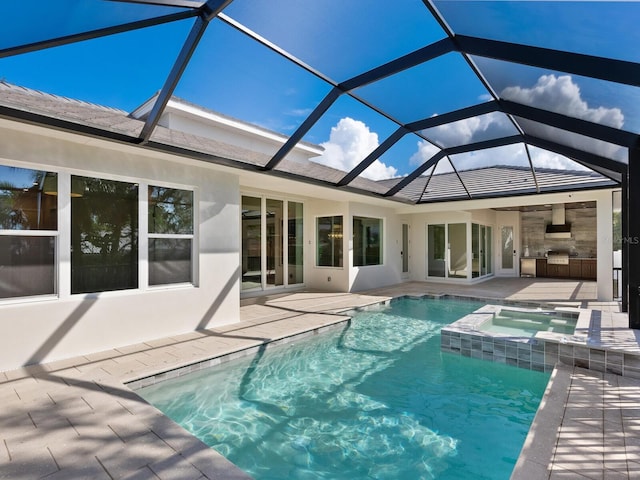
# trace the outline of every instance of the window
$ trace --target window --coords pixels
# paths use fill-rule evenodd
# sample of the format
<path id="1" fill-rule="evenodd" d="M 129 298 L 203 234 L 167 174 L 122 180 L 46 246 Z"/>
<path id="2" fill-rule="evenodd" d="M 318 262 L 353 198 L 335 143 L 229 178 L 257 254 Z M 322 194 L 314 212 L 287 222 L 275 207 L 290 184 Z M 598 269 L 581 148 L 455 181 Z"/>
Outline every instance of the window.
<path id="1" fill-rule="evenodd" d="M 241 218 L 242 240 L 242 290 L 247 290 L 262 287 L 262 228 L 262 199 L 257 197 L 242 196 L 242 214 Z"/>
<path id="2" fill-rule="evenodd" d="M 353 265 L 357 266 L 378 265 L 382 264 L 382 219 L 353 216 Z"/>
<path id="3" fill-rule="evenodd" d="M 85 293 L 138 288 L 138 184 L 91 178 L 71 176 L 71 293 Z"/>
<path id="4" fill-rule="evenodd" d="M 317 217 L 317 224 L 316 234 L 317 242 L 317 266 L 334 267 L 343 267 L 343 216 L 330 216 L 328 217 Z"/>
<path id="5" fill-rule="evenodd" d="M 148 252 L 149 276 L 149 285 L 157 285 L 192 282 L 193 204 L 193 191 L 183 190 L 154 186 L 148 186 L 148 220 L 149 248 Z"/>
<path id="6" fill-rule="evenodd" d="M 56 269 L 57 203 L 57 174 L 49 172 L 5 166 L 0 166 L 0 298 L 11 298 L 56 293 Z"/>

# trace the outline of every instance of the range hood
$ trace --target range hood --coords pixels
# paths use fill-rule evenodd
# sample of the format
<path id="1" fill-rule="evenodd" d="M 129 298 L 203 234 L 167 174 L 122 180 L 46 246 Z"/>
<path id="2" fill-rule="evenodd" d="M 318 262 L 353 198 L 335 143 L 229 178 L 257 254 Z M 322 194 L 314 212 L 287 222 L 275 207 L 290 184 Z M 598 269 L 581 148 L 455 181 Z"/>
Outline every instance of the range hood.
<path id="1" fill-rule="evenodd" d="M 566 239 L 571 238 L 571 225 L 565 222 L 565 204 L 554 204 L 552 207 L 552 222 L 546 226 L 545 238 L 550 239 Z"/>

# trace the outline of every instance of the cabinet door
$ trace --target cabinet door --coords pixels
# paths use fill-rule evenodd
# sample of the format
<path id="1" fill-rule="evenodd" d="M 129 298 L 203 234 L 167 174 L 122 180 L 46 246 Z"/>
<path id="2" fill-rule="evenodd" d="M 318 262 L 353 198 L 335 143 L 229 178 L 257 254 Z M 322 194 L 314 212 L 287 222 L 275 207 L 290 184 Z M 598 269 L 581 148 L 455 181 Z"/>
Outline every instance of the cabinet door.
<path id="1" fill-rule="evenodd" d="M 597 277 L 597 264 L 596 260 L 582 260 L 582 279 L 595 280 Z"/>
<path id="2" fill-rule="evenodd" d="M 578 259 L 570 259 L 569 262 L 569 274 L 570 278 L 579 279 L 583 277 L 582 268 L 582 260 Z"/>
<path id="3" fill-rule="evenodd" d="M 569 265 L 557 265 L 558 269 L 558 274 L 557 276 L 561 278 L 569 278 L 570 274 L 570 272 Z"/>
<path id="4" fill-rule="evenodd" d="M 546 259 L 537 259 L 536 262 L 536 276 L 539 277 L 546 277 L 548 276 L 547 269 L 547 263 Z"/>

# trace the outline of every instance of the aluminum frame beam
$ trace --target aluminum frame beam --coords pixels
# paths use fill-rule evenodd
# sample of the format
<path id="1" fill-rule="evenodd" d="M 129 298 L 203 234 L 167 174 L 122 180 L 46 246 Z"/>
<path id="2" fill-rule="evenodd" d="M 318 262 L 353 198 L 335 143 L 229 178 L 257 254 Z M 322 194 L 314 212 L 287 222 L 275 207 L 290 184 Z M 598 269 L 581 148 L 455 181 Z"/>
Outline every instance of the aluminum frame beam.
<path id="1" fill-rule="evenodd" d="M 198 10 L 186 10 L 186 11 L 117 25 L 54 38 L 7 48 L 0 50 L 0 59 L 16 55 L 24 54 L 46 49 L 117 34 L 148 27 L 196 17 L 198 14 Z"/>
<path id="2" fill-rule="evenodd" d="M 498 100 L 499 110 L 507 114 L 516 116 L 564 130 L 629 148 L 633 146 L 639 140 L 640 136 L 634 133 L 608 126 L 550 111 L 506 100 Z"/>
<path id="3" fill-rule="evenodd" d="M 524 141 L 528 144 L 564 155 L 590 168 L 593 166 L 616 173 L 618 175 L 616 178 L 608 177 L 620 184 L 622 178 L 621 175 L 628 169 L 625 164 L 588 152 L 548 140 L 529 135 L 524 135 Z"/>
<path id="4" fill-rule="evenodd" d="M 623 278 L 626 274 L 627 281 L 624 281 L 628 286 L 627 300 L 628 304 L 629 328 L 636 329 L 640 329 L 640 222 L 634 222 L 628 221 L 626 229 L 626 237 L 623 237 L 623 242 L 627 243 L 627 261 L 623 261 Z M 627 204 L 627 221 L 631 218 L 632 212 L 636 212 L 640 211 L 640 169 L 640 143 L 630 150 L 629 167 L 627 174 L 627 189 L 626 187 L 627 199 L 623 198 L 622 202 Z"/>
<path id="5" fill-rule="evenodd" d="M 454 35 L 455 44 L 461 53 L 526 65 L 563 72 L 634 86 L 640 86 L 640 64 L 628 61 L 614 59 L 525 45 L 462 35 Z"/>
<path id="6" fill-rule="evenodd" d="M 383 196 L 385 197 L 389 197 L 394 195 L 403 189 L 411 183 L 440 160 L 446 156 L 446 153 L 442 150 L 441 150 L 417 168 L 410 174 L 388 190 Z"/>
<path id="7" fill-rule="evenodd" d="M 295 146 L 331 106 L 343 93 L 339 88 L 334 87 L 324 98 L 313 111 L 287 140 L 265 166 L 265 170 L 273 170 Z"/>
<path id="8" fill-rule="evenodd" d="M 405 127 L 400 127 L 391 135 L 362 161 L 340 180 L 336 185 L 341 187 L 350 183 L 364 171 L 377 159 L 387 151 L 409 132 Z"/>
<path id="9" fill-rule="evenodd" d="M 191 30 L 188 37 L 183 46 L 149 114 L 140 134 L 140 143 L 144 143 L 148 142 L 163 112 L 203 35 L 210 21 L 229 4 L 234 0 L 210 0 L 202 6 L 202 10 Z"/>

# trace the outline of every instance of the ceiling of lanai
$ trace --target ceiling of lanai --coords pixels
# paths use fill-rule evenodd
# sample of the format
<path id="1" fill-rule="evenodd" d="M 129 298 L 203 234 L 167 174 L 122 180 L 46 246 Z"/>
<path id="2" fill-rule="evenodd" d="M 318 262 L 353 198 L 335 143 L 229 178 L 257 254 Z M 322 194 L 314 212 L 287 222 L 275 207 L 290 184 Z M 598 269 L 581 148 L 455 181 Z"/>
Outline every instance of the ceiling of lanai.
<path id="1" fill-rule="evenodd" d="M 240 168 L 412 203 L 480 198 L 616 186 L 626 171 L 630 148 L 637 144 L 640 131 L 640 2 L 511 1 L 329 0 L 214 1 L 178 0 L 49 0 L 36 5 L 13 2 L 0 3 L 0 78 L 8 83 L 131 112 L 155 95 L 155 104 L 147 116 L 132 121 L 127 131 L 119 132 L 44 110 L 27 109 L 0 99 L 0 116 L 222 163 L 222 155 L 168 142 L 157 123 L 172 96 L 281 134 L 286 141 L 261 158 L 233 164 Z M 310 166 L 297 165 L 286 156 L 299 141 L 320 145 L 325 151 Z"/>

